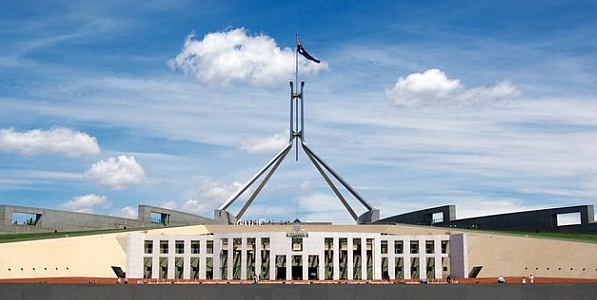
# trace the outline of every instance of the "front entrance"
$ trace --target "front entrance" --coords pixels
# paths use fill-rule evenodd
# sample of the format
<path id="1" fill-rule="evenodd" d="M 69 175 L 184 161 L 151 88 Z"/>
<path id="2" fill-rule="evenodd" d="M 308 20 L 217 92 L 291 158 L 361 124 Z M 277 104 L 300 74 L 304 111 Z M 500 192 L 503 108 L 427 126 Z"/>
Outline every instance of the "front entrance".
<path id="1" fill-rule="evenodd" d="M 284 255 L 276 255 L 276 280 L 286 280 L 286 256 Z"/>
<path id="2" fill-rule="evenodd" d="M 295 280 L 302 280 L 303 278 L 303 271 L 302 256 L 297 255 L 292 257 L 292 279 Z"/>

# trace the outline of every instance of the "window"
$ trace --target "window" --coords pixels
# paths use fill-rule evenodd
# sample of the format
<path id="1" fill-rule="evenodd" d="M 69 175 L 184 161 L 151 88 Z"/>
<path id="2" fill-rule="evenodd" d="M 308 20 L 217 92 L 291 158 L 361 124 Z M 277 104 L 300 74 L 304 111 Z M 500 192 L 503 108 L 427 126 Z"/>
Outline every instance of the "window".
<path id="1" fill-rule="evenodd" d="M 207 242 L 206 240 L 206 253 L 209 254 L 213 254 L 213 242 L 212 240 L 208 240 Z"/>
<path id="2" fill-rule="evenodd" d="M 220 241 L 220 275 L 221 279 L 228 279 L 228 239 L 226 238 L 221 238 Z"/>
<path id="3" fill-rule="evenodd" d="M 241 270 L 242 266 L 241 266 L 243 258 L 242 245 L 242 238 L 233 238 L 232 241 L 233 252 L 232 253 L 232 264 L 233 262 L 232 270 L 233 274 L 232 275 L 232 279 L 240 279 L 241 277 Z"/>
<path id="4" fill-rule="evenodd" d="M 388 258 L 386 257 L 382 257 L 381 261 L 382 279 L 387 280 L 389 280 L 389 273 L 388 262 Z"/>
<path id="5" fill-rule="evenodd" d="M 381 243 L 381 254 L 388 254 L 388 241 L 386 240 L 382 240 Z"/>
<path id="6" fill-rule="evenodd" d="M 557 214 L 556 217 L 557 226 L 576 225 L 582 224 L 581 216 L 580 212 L 575 212 L 573 213 Z"/>
<path id="7" fill-rule="evenodd" d="M 207 257 L 206 260 L 206 279 L 213 279 L 213 258 L 211 257 Z M 213 248 L 212 249 L 213 251 Z"/>
<path id="8" fill-rule="evenodd" d="M 261 238 L 262 250 L 270 250 L 269 247 L 270 243 L 270 239 L 268 238 Z"/>
<path id="9" fill-rule="evenodd" d="M 144 269 L 143 278 L 152 278 L 152 269 L 153 265 L 152 258 L 150 257 L 145 257 L 144 260 Z"/>
<path id="10" fill-rule="evenodd" d="M 241 251 L 242 247 L 242 239 L 240 238 L 234 238 L 233 241 L 233 251 Z"/>
<path id="11" fill-rule="evenodd" d="M 303 238 L 297 237 L 291 239 L 292 241 L 292 251 L 302 251 L 303 249 Z"/>
<path id="12" fill-rule="evenodd" d="M 190 279 L 199 279 L 199 258 L 197 257 L 192 257 L 190 261 Z"/>
<path id="13" fill-rule="evenodd" d="M 196 240 L 192 240 L 194 241 L 191 241 L 191 254 L 200 254 L 200 241 Z"/>
<path id="14" fill-rule="evenodd" d="M 183 278 L 184 270 L 184 258 L 182 257 L 176 257 L 175 260 L 175 278 L 177 279 L 181 279 Z"/>
<path id="15" fill-rule="evenodd" d="M 166 240 L 161 240 L 160 243 L 160 253 L 163 254 L 168 254 L 168 241 Z"/>
<path id="16" fill-rule="evenodd" d="M 447 240 L 442 240 L 441 243 L 441 253 L 443 254 L 447 254 L 448 252 L 449 241 Z"/>
<path id="17" fill-rule="evenodd" d="M 443 212 L 440 212 L 432 214 L 432 224 L 441 223 L 444 221 L 444 214 Z"/>
<path id="18" fill-rule="evenodd" d="M 164 279 L 168 277 L 168 257 L 160 257 L 159 260 L 159 277 L 160 279 Z"/>
<path id="19" fill-rule="evenodd" d="M 419 258 L 415 257 L 414 257 L 412 258 L 411 259 L 411 278 L 414 279 L 418 279 L 420 278 L 419 267 Z"/>
<path id="20" fill-rule="evenodd" d="M 145 240 L 144 243 L 144 253 L 147 254 L 152 254 L 153 252 L 153 241 L 151 240 Z"/>
<path id="21" fill-rule="evenodd" d="M 426 254 L 433 254 L 434 252 L 434 242 L 433 240 L 429 240 L 425 242 L 425 248 Z"/>
<path id="22" fill-rule="evenodd" d="M 178 241 L 175 241 L 175 253 L 178 254 L 184 254 L 184 241 L 180 240 L 176 240 Z"/>
<path id="23" fill-rule="evenodd" d="M 324 277 L 327 281 L 333 279 L 334 273 L 334 243 L 333 238 L 327 236 L 324 240 Z"/>
<path id="24" fill-rule="evenodd" d="M 347 280 L 348 278 L 348 239 L 346 238 L 340 238 L 338 239 L 339 249 L 339 279 L 343 280 Z"/>
<path id="25" fill-rule="evenodd" d="M 31 213 L 13 212 L 12 219 L 13 220 L 12 224 L 15 225 L 21 225 L 36 226 L 40 219 L 42 215 L 40 214 Z"/>
<path id="26" fill-rule="evenodd" d="M 262 262 L 260 271 L 261 278 L 265 279 L 269 279 L 270 277 L 269 266 L 270 268 L 270 239 L 268 238 L 261 238 L 261 246 L 262 244 L 260 256 L 261 254 L 261 262 Z"/>
<path id="27" fill-rule="evenodd" d="M 419 252 L 419 241 L 410 241 L 410 254 L 418 254 Z"/>
<path id="28" fill-rule="evenodd" d="M 169 216 L 171 215 L 162 213 L 151 212 L 150 215 L 150 222 L 156 224 L 165 225 L 163 226 L 168 225 L 169 221 Z"/>
<path id="29" fill-rule="evenodd" d="M 246 251 L 246 278 L 254 278 L 252 277 L 256 275 L 256 269 L 255 265 L 256 257 L 256 252 L 255 248 L 256 242 L 256 238 L 247 238 Z"/>
<path id="30" fill-rule="evenodd" d="M 353 241 L 353 279 L 358 280 L 362 279 L 362 271 L 361 273 L 362 265 L 362 252 L 361 239 L 359 238 L 354 238 Z"/>
<path id="31" fill-rule="evenodd" d="M 395 241 L 394 244 L 394 248 L 395 254 L 403 254 L 404 252 L 404 245 L 403 241 Z"/>

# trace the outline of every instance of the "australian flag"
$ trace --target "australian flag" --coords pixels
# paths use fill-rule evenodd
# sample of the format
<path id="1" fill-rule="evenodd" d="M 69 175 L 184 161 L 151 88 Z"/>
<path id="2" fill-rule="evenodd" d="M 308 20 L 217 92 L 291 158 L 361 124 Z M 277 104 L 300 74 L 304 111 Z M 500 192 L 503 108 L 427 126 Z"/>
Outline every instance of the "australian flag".
<path id="1" fill-rule="evenodd" d="M 302 45 L 300 41 L 301 40 L 297 40 L 297 52 L 307 59 L 312 61 L 316 63 L 320 63 L 321 61 L 311 56 L 305 49 Z"/>

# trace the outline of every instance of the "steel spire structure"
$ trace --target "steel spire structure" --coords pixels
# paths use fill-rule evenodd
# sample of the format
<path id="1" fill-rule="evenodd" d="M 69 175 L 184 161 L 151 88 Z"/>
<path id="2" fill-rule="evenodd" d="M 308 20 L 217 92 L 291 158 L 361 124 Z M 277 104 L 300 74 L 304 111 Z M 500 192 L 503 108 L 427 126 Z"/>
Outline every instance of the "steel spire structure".
<path id="1" fill-rule="evenodd" d="M 312 150 L 305 144 L 304 101 L 304 90 L 305 82 L 301 80 L 300 87 L 297 83 L 298 79 L 299 54 L 316 63 L 320 61 L 311 56 L 304 48 L 300 42 L 297 35 L 296 40 L 295 63 L 295 82 L 289 82 L 290 88 L 289 143 L 279 152 L 220 207 L 214 211 L 214 218 L 219 221 L 226 224 L 233 224 L 241 220 L 244 214 L 273 175 L 294 145 L 296 152 L 295 158 L 297 162 L 300 148 L 306 155 L 354 220 L 357 224 L 371 223 L 379 219 L 379 210 L 375 208 L 370 204 L 349 184 L 341 177 Z M 236 215 L 226 211 L 235 201 L 263 176 L 265 175 L 249 197 L 245 204 Z M 357 200 L 368 210 L 359 216 L 350 205 L 336 184 L 333 179 L 342 186 Z"/>

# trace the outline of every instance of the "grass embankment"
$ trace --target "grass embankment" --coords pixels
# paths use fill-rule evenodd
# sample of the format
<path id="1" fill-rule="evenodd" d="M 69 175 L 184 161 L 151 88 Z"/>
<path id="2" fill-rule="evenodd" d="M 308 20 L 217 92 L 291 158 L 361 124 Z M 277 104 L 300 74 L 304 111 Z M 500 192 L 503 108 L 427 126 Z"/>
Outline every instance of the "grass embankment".
<path id="1" fill-rule="evenodd" d="M 586 234 L 564 233 L 535 232 L 508 231 L 488 231 L 493 233 L 504 234 L 537 238 L 552 239 L 574 241 L 594 243 L 597 243 L 597 234 Z"/>
<path id="2" fill-rule="evenodd" d="M 66 237 L 83 236 L 101 234 L 106 234 L 122 232 L 131 231 L 131 229 L 115 229 L 113 230 L 97 230 L 85 231 L 63 232 L 30 233 L 10 234 L 0 234 L 0 243 L 4 243 L 25 241 L 45 239 L 64 238 Z"/>
<path id="3" fill-rule="evenodd" d="M 0 234 L 0 243 L 24 241 L 44 239 L 60 238 L 78 236 L 83 236 L 99 234 L 106 234 L 123 232 L 139 230 L 140 229 L 114 229 L 110 230 L 97 230 L 85 231 L 63 232 L 30 233 L 12 234 Z M 504 234 L 537 238 L 553 239 L 575 241 L 594 243 L 597 243 L 597 234 L 585 234 L 563 233 L 530 232 L 510 231 L 485 231 L 488 233 Z"/>

